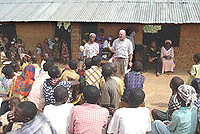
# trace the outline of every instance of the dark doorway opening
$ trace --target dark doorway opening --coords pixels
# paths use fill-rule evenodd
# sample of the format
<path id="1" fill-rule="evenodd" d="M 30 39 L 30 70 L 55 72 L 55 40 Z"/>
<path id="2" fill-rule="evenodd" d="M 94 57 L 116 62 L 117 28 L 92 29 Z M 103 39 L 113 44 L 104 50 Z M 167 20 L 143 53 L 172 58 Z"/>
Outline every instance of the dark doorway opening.
<path id="1" fill-rule="evenodd" d="M 92 33 L 97 33 L 98 29 L 98 23 L 81 23 L 81 44 L 84 45 L 87 41 L 88 43 L 89 38 L 89 34 Z"/>
<path id="2" fill-rule="evenodd" d="M 68 48 L 70 58 L 71 60 L 71 26 L 70 24 L 67 28 L 64 23 L 63 24 L 62 22 L 60 27 L 57 26 L 57 24 L 55 24 L 55 37 L 58 37 L 61 42 L 62 40 L 63 39 L 67 42 Z"/>
<path id="3" fill-rule="evenodd" d="M 10 40 L 12 40 L 13 37 L 17 38 L 16 32 L 15 25 L 11 23 L 2 23 L 4 24 L 0 24 L 0 33 L 2 34 Z"/>
<path id="4" fill-rule="evenodd" d="M 143 44 L 147 45 L 148 46 L 150 45 L 152 41 L 156 41 L 157 43 L 157 45 L 161 46 L 163 45 L 165 40 L 168 39 L 169 39 L 173 42 L 173 46 L 175 47 L 179 47 L 180 35 L 180 25 L 162 25 L 161 28 L 162 29 L 157 32 L 159 33 L 147 33 L 143 32 Z"/>

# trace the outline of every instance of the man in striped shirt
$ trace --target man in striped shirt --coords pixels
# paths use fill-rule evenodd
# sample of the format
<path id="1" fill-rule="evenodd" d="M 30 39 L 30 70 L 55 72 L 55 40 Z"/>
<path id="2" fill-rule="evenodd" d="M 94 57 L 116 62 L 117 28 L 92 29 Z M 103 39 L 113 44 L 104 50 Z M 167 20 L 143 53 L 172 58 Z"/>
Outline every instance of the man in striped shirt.
<path id="1" fill-rule="evenodd" d="M 92 64 L 91 68 L 85 71 L 85 77 L 86 85 L 91 85 L 95 86 L 99 89 L 100 88 L 99 84 L 100 86 L 100 81 L 102 77 L 102 70 L 99 66 L 101 59 L 100 61 L 100 57 L 96 56 L 95 55 L 92 59 Z"/>

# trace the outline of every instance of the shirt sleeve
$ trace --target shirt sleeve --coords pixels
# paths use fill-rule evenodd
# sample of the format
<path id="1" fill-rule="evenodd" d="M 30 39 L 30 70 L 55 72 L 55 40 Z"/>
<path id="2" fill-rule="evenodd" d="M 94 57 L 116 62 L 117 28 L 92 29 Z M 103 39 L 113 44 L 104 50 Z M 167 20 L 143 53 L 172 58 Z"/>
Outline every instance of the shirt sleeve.
<path id="1" fill-rule="evenodd" d="M 86 50 L 87 51 L 86 49 L 87 44 L 87 42 L 84 46 L 83 56 L 87 56 Z"/>
<path id="2" fill-rule="evenodd" d="M 74 129 L 75 119 L 74 110 L 72 110 L 72 112 L 69 123 L 68 129 L 69 133 L 74 133 Z"/>
<path id="3" fill-rule="evenodd" d="M 117 134 L 119 130 L 120 120 L 119 110 L 117 110 L 114 114 L 112 118 L 110 124 L 109 122 L 109 126 L 107 132 L 107 133 L 112 134 L 110 133 Z"/>
<path id="4" fill-rule="evenodd" d="M 100 100 L 101 104 L 106 105 L 110 105 L 110 96 L 108 90 L 104 88 L 106 87 L 102 86 L 101 91 L 101 95 Z"/>
<path id="5" fill-rule="evenodd" d="M 99 44 L 98 43 L 94 43 L 96 44 L 96 53 L 98 56 L 99 52 Z"/>
<path id="6" fill-rule="evenodd" d="M 131 54 L 133 54 L 133 43 L 129 40 L 128 52 L 129 56 Z"/>
<path id="7" fill-rule="evenodd" d="M 179 118 L 175 115 L 177 114 L 172 114 L 172 119 L 170 123 L 167 127 L 171 132 L 174 132 L 178 124 Z"/>
<path id="8" fill-rule="evenodd" d="M 116 51 L 115 47 L 116 45 L 115 46 L 116 42 L 116 41 L 115 39 L 112 45 L 114 45 L 112 47 L 113 51 Z"/>
<path id="9" fill-rule="evenodd" d="M 195 66 L 193 65 L 190 72 L 192 77 L 196 78 L 195 77 L 197 73 L 197 70 Z"/>

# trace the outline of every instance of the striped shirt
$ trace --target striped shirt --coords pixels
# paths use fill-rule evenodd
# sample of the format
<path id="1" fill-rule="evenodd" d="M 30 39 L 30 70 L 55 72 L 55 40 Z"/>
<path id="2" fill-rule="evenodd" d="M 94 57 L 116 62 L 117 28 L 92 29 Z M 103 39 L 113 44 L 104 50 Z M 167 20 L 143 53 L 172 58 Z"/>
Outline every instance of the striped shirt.
<path id="1" fill-rule="evenodd" d="M 102 77 L 102 69 L 97 66 L 92 66 L 91 68 L 85 71 L 85 77 L 86 85 L 91 85 L 96 86 L 99 90 L 100 86 L 100 82 Z"/>

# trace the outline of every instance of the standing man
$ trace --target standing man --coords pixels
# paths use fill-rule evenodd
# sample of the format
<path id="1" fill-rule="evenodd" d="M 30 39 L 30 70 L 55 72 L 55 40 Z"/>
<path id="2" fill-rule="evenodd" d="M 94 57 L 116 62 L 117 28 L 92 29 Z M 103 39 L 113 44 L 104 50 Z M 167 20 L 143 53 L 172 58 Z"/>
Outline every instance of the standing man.
<path id="1" fill-rule="evenodd" d="M 84 62 L 86 58 L 91 58 L 98 55 L 99 53 L 99 44 L 95 42 L 96 34 L 94 33 L 90 33 L 89 38 L 88 44 L 87 42 L 84 46 L 84 50 L 83 52 Z"/>
<path id="2" fill-rule="evenodd" d="M 113 43 L 113 44 L 112 48 L 109 43 L 108 46 L 108 47 L 110 51 L 115 51 L 116 53 L 116 60 L 118 67 L 117 65 L 118 70 L 117 68 L 117 73 L 118 77 L 121 77 L 122 79 L 127 71 L 127 65 L 132 66 L 133 47 L 132 42 L 128 39 L 126 37 L 126 31 L 122 29 L 122 30 L 119 31 L 119 38 L 115 39 Z"/>

